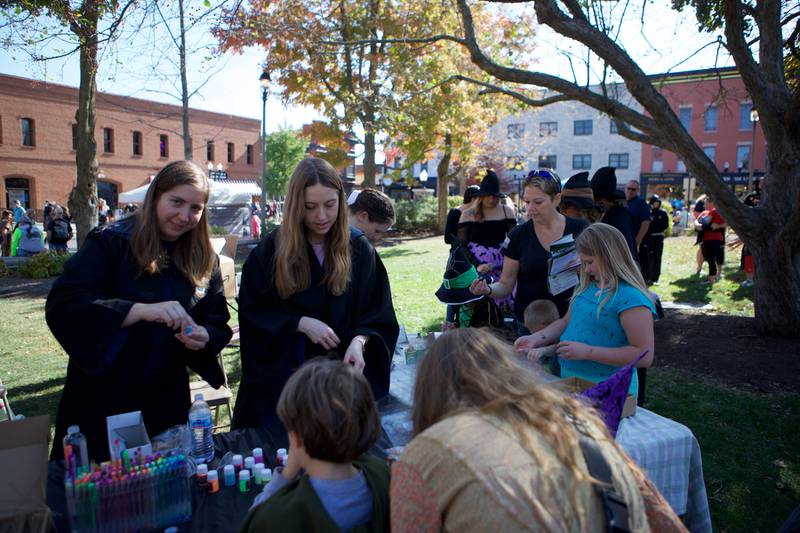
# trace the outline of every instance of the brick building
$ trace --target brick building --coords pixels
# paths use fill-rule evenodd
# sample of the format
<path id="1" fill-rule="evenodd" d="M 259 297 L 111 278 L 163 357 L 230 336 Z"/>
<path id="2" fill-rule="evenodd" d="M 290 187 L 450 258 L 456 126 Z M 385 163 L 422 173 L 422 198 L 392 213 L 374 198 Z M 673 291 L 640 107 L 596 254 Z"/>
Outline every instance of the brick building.
<path id="1" fill-rule="evenodd" d="M 26 207 L 41 208 L 46 199 L 66 206 L 69 193 L 76 181 L 75 147 L 77 143 L 75 115 L 78 103 L 78 92 L 76 88 L 12 76 L 0 75 L 0 206 L 10 206 L 15 199 L 20 199 Z M 169 161 L 183 158 L 183 144 L 180 106 L 98 92 L 96 102 L 96 126 L 95 131 L 99 169 L 98 191 L 113 207 L 117 201 L 117 194 L 143 185 Z M 205 167 L 222 168 L 229 178 L 258 182 L 260 173 L 260 120 L 190 109 L 190 128 L 193 141 L 193 160 Z"/>
<path id="2" fill-rule="evenodd" d="M 717 167 L 724 181 L 740 194 L 746 187 L 752 163 L 754 176 L 763 176 L 766 166 L 766 142 L 759 123 L 751 121 L 752 101 L 736 68 L 723 68 L 692 71 L 653 76 L 653 82 L 667 100 L 686 129 Z M 693 199 L 703 192 L 677 155 L 650 145 L 642 145 L 641 155 L 642 185 L 647 194 L 657 192 L 668 197 L 686 197 Z"/>

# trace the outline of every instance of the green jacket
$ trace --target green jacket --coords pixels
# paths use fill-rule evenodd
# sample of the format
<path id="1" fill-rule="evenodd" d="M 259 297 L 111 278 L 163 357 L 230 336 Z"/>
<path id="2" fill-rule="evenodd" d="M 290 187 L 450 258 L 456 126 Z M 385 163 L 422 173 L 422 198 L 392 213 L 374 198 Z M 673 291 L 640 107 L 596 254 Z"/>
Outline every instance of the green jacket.
<path id="1" fill-rule="evenodd" d="M 266 501 L 249 512 L 240 529 L 241 533 L 272 531 L 291 532 L 340 533 L 337 525 L 327 513 L 312 486 L 307 475 L 303 475 L 279 491 Z M 389 468 L 385 461 L 366 455 L 352 462 L 354 466 L 363 472 L 373 497 L 373 518 L 369 524 L 352 529 L 353 532 L 389 533 Z"/>

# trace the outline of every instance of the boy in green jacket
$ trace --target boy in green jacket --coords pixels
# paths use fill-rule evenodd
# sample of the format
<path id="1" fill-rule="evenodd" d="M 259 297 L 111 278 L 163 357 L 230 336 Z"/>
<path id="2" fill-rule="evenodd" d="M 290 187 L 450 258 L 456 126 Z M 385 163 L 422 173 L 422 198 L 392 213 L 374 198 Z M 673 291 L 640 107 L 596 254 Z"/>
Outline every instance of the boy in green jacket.
<path id="1" fill-rule="evenodd" d="M 326 532 L 353 531 L 389 532 L 389 467 L 384 461 L 365 454 L 377 439 L 380 431 L 380 421 L 369 383 L 354 367 L 339 360 L 315 359 L 305 364 L 293 374 L 284 387 L 277 406 L 277 413 L 287 430 L 290 446 L 286 467 L 277 468 L 272 480 L 257 497 L 241 528 L 241 532 L 270 531 Z"/>

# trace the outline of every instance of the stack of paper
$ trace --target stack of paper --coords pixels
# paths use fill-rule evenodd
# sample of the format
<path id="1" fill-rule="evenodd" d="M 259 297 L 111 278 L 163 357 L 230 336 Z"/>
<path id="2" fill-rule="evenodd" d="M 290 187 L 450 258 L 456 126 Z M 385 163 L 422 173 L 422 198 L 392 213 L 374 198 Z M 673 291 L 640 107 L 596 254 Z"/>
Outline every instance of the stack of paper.
<path id="1" fill-rule="evenodd" d="M 579 280 L 577 272 L 580 266 L 580 259 L 576 250 L 573 235 L 569 234 L 551 244 L 550 248 L 548 264 L 548 287 L 551 294 L 556 295 L 561 293 L 577 285 Z"/>

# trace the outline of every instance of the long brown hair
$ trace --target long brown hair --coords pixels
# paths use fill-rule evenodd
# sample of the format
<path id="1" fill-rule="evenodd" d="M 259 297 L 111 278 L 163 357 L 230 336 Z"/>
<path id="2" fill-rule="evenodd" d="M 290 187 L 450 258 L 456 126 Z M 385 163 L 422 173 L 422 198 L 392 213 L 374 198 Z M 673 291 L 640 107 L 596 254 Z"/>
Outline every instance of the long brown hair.
<path id="1" fill-rule="evenodd" d="M 204 193 L 204 207 L 200 220 L 196 226 L 182 235 L 176 242 L 176 246 L 170 258 L 173 265 L 195 286 L 205 286 L 215 265 L 215 255 L 210 242 L 207 217 L 207 205 L 210 194 L 210 188 L 208 180 L 203 169 L 191 161 L 176 161 L 168 164 L 159 171 L 149 186 L 142 208 L 135 213 L 136 222 L 131 239 L 131 250 L 134 258 L 143 272 L 153 274 L 160 271 L 166 264 L 166 256 L 157 216 L 157 204 L 162 195 L 177 186 L 191 185 Z"/>
<path id="2" fill-rule="evenodd" d="M 467 411 L 474 411 L 495 416 L 511 425 L 530 453 L 538 458 L 538 452 L 526 436 L 532 430 L 538 432 L 551 446 L 559 460 L 579 479 L 588 477 L 577 465 L 574 452 L 579 445 L 576 426 L 595 428 L 590 434 L 613 442 L 603 423 L 594 412 L 571 397 L 541 385 L 533 372 L 521 366 L 511 348 L 487 330 L 480 328 L 463 328 L 448 331 L 435 341 L 419 364 L 415 386 L 412 414 L 413 428 L 415 436 L 434 424 L 452 415 Z"/>
<path id="3" fill-rule="evenodd" d="M 310 287 L 310 267 L 306 257 L 307 240 L 304 222 L 305 206 L 305 188 L 319 184 L 338 191 L 338 217 L 326 236 L 324 244 L 325 253 L 323 282 L 331 293 L 338 296 L 344 292 L 350 280 L 351 267 L 350 240 L 346 201 L 342 181 L 333 166 L 325 160 L 314 157 L 307 157 L 298 164 L 290 179 L 284 211 L 284 218 L 277 235 L 276 248 L 273 264 L 276 291 L 282 300 Z"/>

